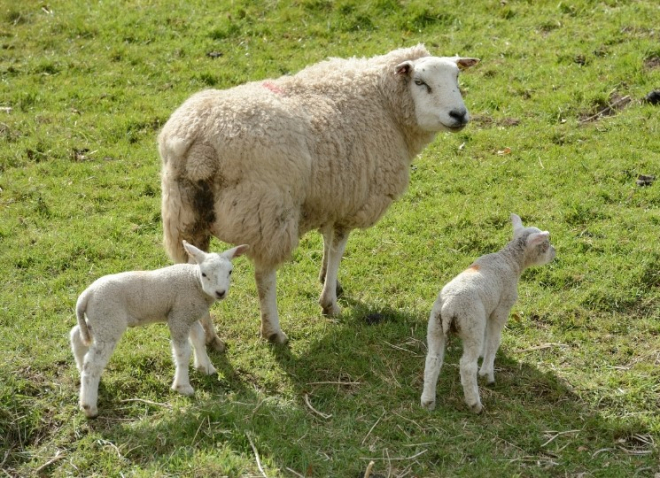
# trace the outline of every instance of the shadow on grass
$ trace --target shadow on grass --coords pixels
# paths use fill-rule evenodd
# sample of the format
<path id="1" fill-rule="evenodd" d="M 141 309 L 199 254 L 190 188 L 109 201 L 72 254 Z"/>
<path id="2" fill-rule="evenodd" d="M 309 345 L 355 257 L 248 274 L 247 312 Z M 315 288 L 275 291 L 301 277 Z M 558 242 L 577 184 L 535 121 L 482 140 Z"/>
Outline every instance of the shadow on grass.
<path id="1" fill-rule="evenodd" d="M 349 306 L 328 333 L 312 341 L 307 349 L 294 354 L 288 347 L 262 346 L 273 362 L 285 372 L 294 389 L 292 395 L 265 394 L 252 384 L 252 378 L 233 368 L 226 359 L 214 359 L 223 381 L 201 379 L 193 386 L 214 396 L 210 399 L 191 399 L 189 405 L 139 422 L 91 425 L 111 442 L 125 443 L 125 459 L 142 466 L 171 470 L 197 462 L 207 476 L 243 476 L 256 470 L 256 452 L 271 477 L 277 468 L 285 476 L 362 476 L 370 460 L 376 461 L 375 473 L 389 476 L 469 475 L 489 472 L 493 477 L 520 474 L 527 476 L 566 475 L 599 472 L 605 476 L 628 476 L 636 472 L 651 474 L 658 467 L 653 447 L 643 441 L 648 431 L 638 421 L 607 418 L 600 411 L 591 409 L 560 379 L 529 364 L 515 361 L 501 349 L 496 360 L 496 385 L 489 387 L 480 384 L 484 413 L 472 415 L 464 404 L 457 366 L 461 351 L 459 339 L 451 340 L 438 386 L 438 407 L 431 413 L 419 407 L 425 352 L 426 317 L 343 299 Z"/>

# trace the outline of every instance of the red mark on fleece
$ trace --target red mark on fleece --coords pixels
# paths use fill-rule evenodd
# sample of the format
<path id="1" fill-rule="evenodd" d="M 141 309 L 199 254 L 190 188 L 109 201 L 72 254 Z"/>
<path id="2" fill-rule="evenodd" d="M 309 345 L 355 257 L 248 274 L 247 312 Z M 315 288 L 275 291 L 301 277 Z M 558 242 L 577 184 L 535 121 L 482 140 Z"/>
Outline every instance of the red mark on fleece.
<path id="1" fill-rule="evenodd" d="M 475 264 L 472 265 L 465 271 L 470 273 L 479 271 L 480 267 L 479 265 Z"/>
<path id="2" fill-rule="evenodd" d="M 270 81 L 266 81 L 262 83 L 262 87 L 263 86 L 272 92 L 278 95 L 284 95 L 284 91 L 272 82 Z"/>

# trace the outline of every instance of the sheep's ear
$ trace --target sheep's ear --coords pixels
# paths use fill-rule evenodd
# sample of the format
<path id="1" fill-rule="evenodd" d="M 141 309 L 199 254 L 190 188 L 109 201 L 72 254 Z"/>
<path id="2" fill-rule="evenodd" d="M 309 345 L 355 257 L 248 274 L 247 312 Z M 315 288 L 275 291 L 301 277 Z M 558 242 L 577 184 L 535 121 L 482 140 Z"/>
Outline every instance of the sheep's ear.
<path id="1" fill-rule="evenodd" d="M 405 61 L 396 66 L 395 70 L 395 74 L 398 75 L 403 75 L 408 76 L 412 70 L 413 69 L 413 65 L 412 61 Z"/>
<path id="2" fill-rule="evenodd" d="M 523 228 L 522 220 L 519 216 L 515 214 L 511 214 L 511 220 L 513 227 L 514 233 L 518 230 Z"/>
<path id="3" fill-rule="evenodd" d="M 245 244 L 244 244 L 235 247 L 224 252 L 223 255 L 224 256 L 230 259 L 244 255 L 249 248 L 249 245 Z"/>
<path id="4" fill-rule="evenodd" d="M 206 255 L 203 251 L 190 244 L 184 240 L 183 243 L 184 248 L 191 258 L 195 260 L 195 262 L 199 263 L 203 262 Z"/>
<path id="5" fill-rule="evenodd" d="M 476 58 L 468 58 L 459 57 L 455 58 L 456 63 L 460 70 L 464 70 L 473 66 L 477 64 L 480 60 Z"/>
<path id="6" fill-rule="evenodd" d="M 542 243 L 547 240 L 549 240 L 550 234 L 547 230 L 542 232 L 534 233 L 529 236 L 527 240 L 527 242 L 528 246 L 532 247 Z"/>

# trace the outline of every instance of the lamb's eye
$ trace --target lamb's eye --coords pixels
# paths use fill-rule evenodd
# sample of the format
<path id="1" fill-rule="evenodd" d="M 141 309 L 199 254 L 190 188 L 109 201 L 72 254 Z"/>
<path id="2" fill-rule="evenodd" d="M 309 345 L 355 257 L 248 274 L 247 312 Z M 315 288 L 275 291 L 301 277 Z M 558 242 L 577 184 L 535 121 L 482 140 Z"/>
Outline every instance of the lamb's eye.
<path id="1" fill-rule="evenodd" d="M 231 269 L 229 272 L 229 275 L 231 275 L 233 271 Z"/>
<path id="2" fill-rule="evenodd" d="M 206 278 L 207 277 L 206 273 L 202 273 L 202 277 Z"/>

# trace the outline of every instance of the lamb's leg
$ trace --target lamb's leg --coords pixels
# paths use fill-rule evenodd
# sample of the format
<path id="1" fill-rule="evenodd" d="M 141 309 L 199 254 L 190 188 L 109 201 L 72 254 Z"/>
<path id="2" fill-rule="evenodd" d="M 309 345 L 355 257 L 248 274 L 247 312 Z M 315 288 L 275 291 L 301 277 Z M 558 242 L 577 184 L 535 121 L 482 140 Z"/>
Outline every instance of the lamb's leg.
<path id="1" fill-rule="evenodd" d="M 191 329 L 174 315 L 167 320 L 171 335 L 171 342 L 173 357 L 175 364 L 175 374 L 171 389 L 185 395 L 193 395 L 194 391 L 189 382 L 189 365 L 191 353 L 191 348 L 188 339 Z"/>
<path id="2" fill-rule="evenodd" d="M 194 365 L 195 369 L 205 374 L 210 375 L 217 373 L 216 369 L 213 366 L 206 352 L 205 333 L 203 328 L 199 321 L 196 321 L 191 327 L 189 334 L 189 340 L 192 345 L 194 354 Z"/>
<path id="3" fill-rule="evenodd" d="M 265 267 L 255 263 L 255 278 L 259 296 L 261 312 L 261 336 L 271 342 L 279 344 L 283 344 L 287 342 L 288 338 L 282 331 L 280 327 L 277 308 L 276 285 L 276 267 Z"/>
<path id="4" fill-rule="evenodd" d="M 83 369 L 84 358 L 89 349 L 89 347 L 83 343 L 80 333 L 79 326 L 77 325 L 72 328 L 70 335 L 70 341 L 72 350 L 76 363 L 77 368 L 80 373 Z"/>
<path id="5" fill-rule="evenodd" d="M 474 328 L 468 332 L 461 330 L 460 335 L 463 341 L 463 354 L 460 360 L 460 370 L 461 382 L 464 392 L 465 401 L 472 412 L 479 413 L 483 410 L 479 395 L 477 377 L 479 356 L 482 348 L 484 334 L 485 320 L 483 320 L 473 324 Z"/>
<path id="6" fill-rule="evenodd" d="M 226 347 L 223 341 L 219 337 L 216 332 L 210 312 L 206 312 L 199 322 L 203 328 L 205 335 L 205 344 L 218 352 L 224 352 Z"/>
<path id="7" fill-rule="evenodd" d="M 101 375 L 110 358 L 120 336 L 124 329 L 121 329 L 117 337 L 95 337 L 93 342 L 83 360 L 79 403 L 87 418 L 95 418 L 98 414 L 97 401 L 98 403 L 98 388 Z"/>
<path id="8" fill-rule="evenodd" d="M 326 272 L 323 290 L 319 300 L 321 306 L 324 314 L 330 316 L 339 315 L 341 311 L 337 304 L 337 279 L 339 267 L 347 242 L 349 236 L 349 232 L 339 228 L 335 228 L 333 232 L 331 244 L 327 249 L 327 263 Z M 324 235 L 324 244 L 327 242 Z"/>
<path id="9" fill-rule="evenodd" d="M 494 364 L 495 356 L 501 342 L 501 333 L 509 314 L 510 309 L 508 308 L 498 308 L 491 314 L 486 327 L 486 339 L 483 346 L 484 350 L 482 366 L 479 372 L 479 376 L 486 376 L 488 385 L 495 382 L 494 373 Z"/>
<path id="10" fill-rule="evenodd" d="M 438 377 L 443 363 L 445 348 L 445 336 L 443 332 L 439 310 L 435 306 L 430 315 L 427 331 L 427 337 L 428 349 L 425 363 L 423 392 L 421 398 L 421 405 L 430 410 L 434 410 L 436 403 L 436 389 Z"/>
<path id="11" fill-rule="evenodd" d="M 321 284 L 325 284 L 325 279 L 326 279 L 329 250 L 331 249 L 333 234 L 333 230 L 332 226 L 330 226 L 320 230 L 323 237 L 323 256 L 322 263 L 319 275 L 319 280 Z M 339 296 L 343 293 L 343 289 L 340 282 L 337 280 L 336 284 L 337 296 Z"/>

